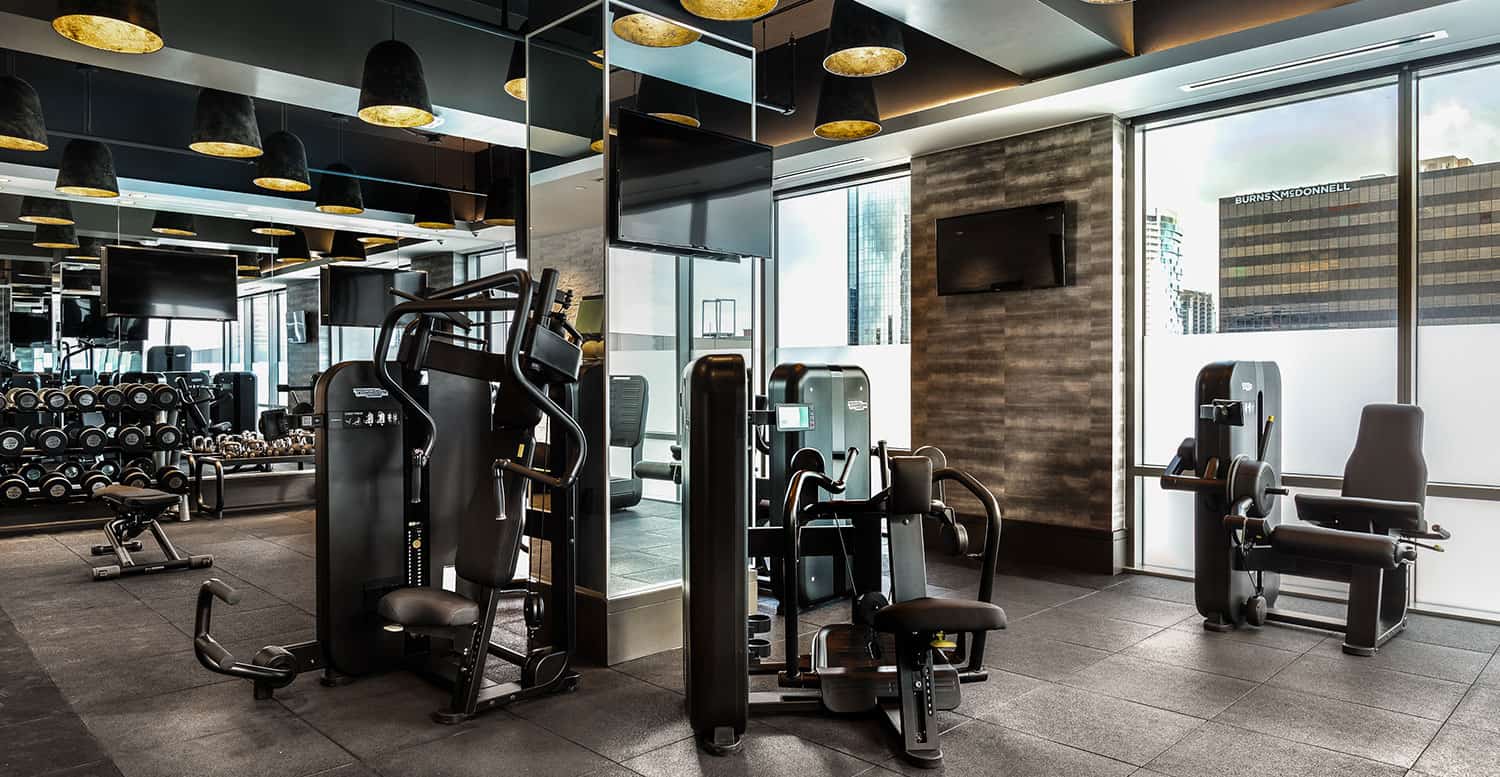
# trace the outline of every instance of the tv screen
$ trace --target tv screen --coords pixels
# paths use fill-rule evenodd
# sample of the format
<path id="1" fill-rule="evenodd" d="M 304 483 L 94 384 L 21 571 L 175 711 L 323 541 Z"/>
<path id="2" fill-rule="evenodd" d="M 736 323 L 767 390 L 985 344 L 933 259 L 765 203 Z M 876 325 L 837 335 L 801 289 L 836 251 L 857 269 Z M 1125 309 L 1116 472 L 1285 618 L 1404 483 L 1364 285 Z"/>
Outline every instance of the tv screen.
<path id="1" fill-rule="evenodd" d="M 617 209 L 614 214 L 614 240 L 642 247 L 700 254 L 767 257 L 771 254 L 772 148 L 764 145 L 622 109 L 614 149 Z"/>
<path id="2" fill-rule="evenodd" d="M 91 296 L 62 296 L 61 300 L 62 318 L 61 337 L 100 340 L 144 341 L 147 337 L 149 321 L 143 318 L 104 317 L 101 299 Z"/>
<path id="3" fill-rule="evenodd" d="M 101 296 L 106 315 L 148 318 L 170 318 L 226 321 L 237 319 L 236 280 L 237 258 L 231 254 L 216 254 L 175 251 L 111 245 L 105 248 L 102 263 Z"/>
<path id="4" fill-rule="evenodd" d="M 13 345 L 25 347 L 37 344 L 52 342 L 52 329 L 50 316 L 39 313 L 25 313 L 11 312 L 9 319 L 9 339 Z"/>
<path id="5" fill-rule="evenodd" d="M 941 219 L 937 221 L 937 285 L 939 295 L 1048 288 L 1067 285 L 1065 203 L 1056 202 Z"/>
<path id="6" fill-rule="evenodd" d="M 380 326 L 389 310 L 402 300 L 390 293 L 391 287 L 410 294 L 419 294 L 426 284 L 426 273 L 421 271 L 401 271 L 388 269 L 324 266 L 322 270 L 320 282 L 321 302 L 321 321 L 323 325 L 374 327 Z"/>
<path id="7" fill-rule="evenodd" d="M 92 268 L 76 269 L 64 267 L 61 272 L 62 288 L 63 292 L 72 291 L 97 292 L 101 282 L 101 274 L 99 269 Z"/>

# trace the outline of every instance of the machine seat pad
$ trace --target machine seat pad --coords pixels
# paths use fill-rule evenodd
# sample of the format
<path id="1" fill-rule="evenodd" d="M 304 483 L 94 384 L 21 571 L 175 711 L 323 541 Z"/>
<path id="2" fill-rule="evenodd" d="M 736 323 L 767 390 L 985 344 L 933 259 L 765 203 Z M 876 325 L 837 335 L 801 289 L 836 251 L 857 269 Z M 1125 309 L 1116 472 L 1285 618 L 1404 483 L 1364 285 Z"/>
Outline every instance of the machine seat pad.
<path id="1" fill-rule="evenodd" d="M 957 633 L 989 631 L 1007 628 L 1005 611 L 996 604 L 966 599 L 923 597 L 890 605 L 876 612 L 873 625 L 878 631 L 893 633 L 917 633 L 946 632 Z"/>
<path id="2" fill-rule="evenodd" d="M 409 627 L 424 627 L 435 628 L 469 626 L 479 621 L 480 607 L 478 603 L 464 596 L 442 589 L 426 587 L 410 587 L 396 590 L 382 597 L 378 604 L 378 614 L 390 621 Z"/>
<path id="3" fill-rule="evenodd" d="M 1351 523 L 1358 525 L 1367 521 L 1383 532 L 1394 531 L 1415 534 L 1424 534 L 1429 531 L 1424 516 L 1423 505 L 1419 503 L 1355 497 L 1299 494 L 1295 497 L 1298 516 L 1301 520 L 1334 528 L 1340 528 Z"/>
<path id="4" fill-rule="evenodd" d="M 144 510 L 161 510 L 179 504 L 179 496 L 154 489 L 133 487 L 122 485 L 112 485 L 97 490 L 93 493 L 113 509 Z"/>

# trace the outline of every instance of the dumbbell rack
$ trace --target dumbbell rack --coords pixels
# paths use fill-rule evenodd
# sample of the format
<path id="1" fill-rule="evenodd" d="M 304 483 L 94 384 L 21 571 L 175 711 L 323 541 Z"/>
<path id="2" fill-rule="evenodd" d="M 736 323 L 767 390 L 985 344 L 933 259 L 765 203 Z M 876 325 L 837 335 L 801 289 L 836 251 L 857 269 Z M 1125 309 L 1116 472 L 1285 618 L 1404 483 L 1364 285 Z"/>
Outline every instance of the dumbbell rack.
<path id="1" fill-rule="evenodd" d="M 187 493 L 189 477 L 175 464 L 185 436 L 176 424 L 177 400 L 175 389 L 168 400 L 162 384 L 133 384 L 119 389 L 143 386 L 154 396 L 151 402 L 105 407 L 94 392 L 78 387 L 43 389 L 40 393 L 27 389 L 7 390 L 0 405 L 0 435 L 15 441 L 19 433 L 20 446 L 0 446 L 0 504 L 13 505 L 42 501 L 58 504 L 90 500 L 95 489 L 115 483 Z M 104 431 L 103 445 L 81 445 L 78 439 L 91 428 Z M 118 438 L 121 431 L 133 429 L 141 436 L 139 444 L 122 444 Z M 30 405 L 23 392 L 52 399 L 51 403 L 37 401 L 33 409 L 22 409 L 21 405 Z M 67 403 L 58 400 L 58 395 L 67 391 Z M 81 401 L 91 396 L 95 401 L 79 406 Z M 55 444 L 59 436 L 65 437 L 66 445 Z M 50 442 L 42 447 L 44 433 Z"/>

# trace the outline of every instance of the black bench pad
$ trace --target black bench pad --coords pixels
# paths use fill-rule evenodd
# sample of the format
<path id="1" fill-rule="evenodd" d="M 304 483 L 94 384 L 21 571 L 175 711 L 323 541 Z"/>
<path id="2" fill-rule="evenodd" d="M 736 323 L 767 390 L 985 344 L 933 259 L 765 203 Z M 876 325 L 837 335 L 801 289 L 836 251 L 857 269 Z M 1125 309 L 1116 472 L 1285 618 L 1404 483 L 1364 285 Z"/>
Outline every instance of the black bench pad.
<path id="1" fill-rule="evenodd" d="M 93 494 L 114 508 L 123 508 L 137 510 L 146 510 L 171 507 L 179 504 L 179 496 L 155 489 L 139 488 L 122 485 L 112 485 L 96 490 Z"/>
<path id="2" fill-rule="evenodd" d="M 875 615 L 873 625 L 878 631 L 890 633 L 977 632 L 1004 629 L 1007 622 L 1004 610 L 997 605 L 974 600 L 926 597 L 893 604 L 878 611 Z"/>

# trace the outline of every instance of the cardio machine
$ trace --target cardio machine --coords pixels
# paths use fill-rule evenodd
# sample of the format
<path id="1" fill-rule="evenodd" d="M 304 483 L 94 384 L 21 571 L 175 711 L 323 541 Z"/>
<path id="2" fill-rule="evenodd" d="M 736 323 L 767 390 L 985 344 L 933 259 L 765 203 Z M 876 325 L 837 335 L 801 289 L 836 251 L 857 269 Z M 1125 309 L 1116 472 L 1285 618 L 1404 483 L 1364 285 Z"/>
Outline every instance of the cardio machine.
<path id="1" fill-rule="evenodd" d="M 1197 376 L 1196 436 L 1183 441 L 1160 481 L 1164 489 L 1194 492 L 1195 600 L 1206 630 L 1219 631 L 1278 622 L 1345 633 L 1344 653 L 1368 657 L 1405 628 L 1410 579 L 1418 548 L 1443 550 L 1429 541 L 1452 538 L 1442 526 L 1427 523 L 1424 508 L 1428 473 L 1422 453 L 1423 411 L 1415 405 L 1375 404 L 1364 407 L 1354 448 L 1347 461 L 1341 496 L 1295 495 L 1298 523 L 1281 523 L 1278 497 L 1289 493 L 1279 482 L 1281 381 L 1276 363 L 1233 361 L 1208 364 Z M 1275 609 L 1283 573 L 1349 584 L 1345 620 Z"/>
<path id="2" fill-rule="evenodd" d="M 402 336 L 397 376 L 388 362 L 343 362 L 323 374 L 316 385 L 316 413 L 308 418 L 317 432 L 317 639 L 307 643 L 263 648 L 249 663 L 238 660 L 211 635 L 213 600 L 235 603 L 235 591 L 217 579 L 206 582 L 199 591 L 194 653 L 208 670 L 253 681 L 256 698 L 269 698 L 303 671 L 322 670 L 324 685 L 339 685 L 361 675 L 408 668 L 451 689 L 451 702 L 433 716 L 440 723 L 455 723 L 510 702 L 575 688 L 579 677 L 570 664 L 575 645 L 575 480 L 588 451 L 575 418 L 577 376 L 581 358 L 577 337 L 563 317 L 567 294 L 558 291 L 556 271 L 545 270 L 537 283 L 523 270 L 511 270 L 394 305 L 383 321 L 375 353 L 388 354 L 393 334 L 403 317 L 414 316 Z M 513 311 L 503 354 L 471 349 L 471 339 L 449 329 L 473 326 L 465 312 Z M 528 648 L 521 652 L 491 641 L 496 610 L 502 596 L 523 595 Z M 483 673 L 490 655 L 520 666 L 519 681 L 493 684 Z M 531 542 L 526 580 L 515 580 L 520 550 L 526 537 Z M 544 417 L 549 422 L 551 444 L 539 444 L 535 431 Z M 448 567 L 456 574 L 452 589 L 443 586 Z M 492 298 L 490 290 L 512 291 L 514 297 Z"/>
<path id="3" fill-rule="evenodd" d="M 800 456 L 783 498 L 784 525 L 749 533 L 750 495 L 748 491 L 751 421 L 776 424 L 778 433 L 804 430 L 810 421 L 796 406 L 777 406 L 756 417 L 749 412 L 748 374 L 739 355 L 708 355 L 694 361 L 685 374 L 683 448 L 680 476 L 684 489 L 685 568 L 684 577 L 685 661 L 689 718 L 701 747 L 712 755 L 739 750 L 750 713 L 879 711 L 902 739 L 902 754 L 914 765 L 933 768 L 942 762 L 937 730 L 929 725 L 937 711 L 957 708 L 962 683 L 987 680 L 982 664 L 985 632 L 1005 627 L 1004 611 L 992 602 L 994 573 L 998 555 L 1000 512 L 994 496 L 967 473 L 934 465 L 927 456 L 891 457 L 878 448 L 884 488 L 863 500 L 808 500 L 815 488 L 835 495 L 844 490 L 860 457 L 859 449 L 846 450 L 838 480 L 822 472 L 818 455 Z M 878 544 L 883 525 L 888 533 L 892 587 L 889 602 L 880 590 L 856 591 L 854 623 L 825 627 L 817 634 L 811 656 L 800 656 L 797 647 L 799 565 L 807 553 L 827 554 L 852 544 L 858 532 L 873 532 Z M 924 519 L 944 520 L 952 514 L 934 495 L 934 484 L 952 481 L 965 488 L 983 504 L 988 522 L 978 601 L 927 597 L 922 527 Z M 780 608 L 785 622 L 786 658 L 776 666 L 752 661 L 747 642 L 747 575 L 724 572 L 744 569 L 747 556 L 771 557 L 785 593 Z M 777 673 L 779 690 L 750 693 L 749 673 Z M 950 657 L 960 646 L 950 635 L 973 635 L 965 644 L 966 664 Z"/>

